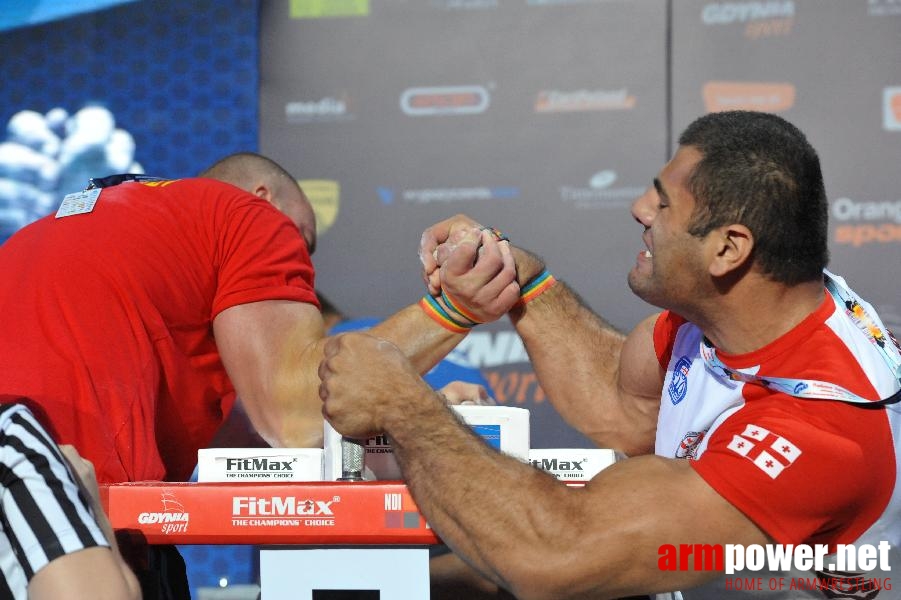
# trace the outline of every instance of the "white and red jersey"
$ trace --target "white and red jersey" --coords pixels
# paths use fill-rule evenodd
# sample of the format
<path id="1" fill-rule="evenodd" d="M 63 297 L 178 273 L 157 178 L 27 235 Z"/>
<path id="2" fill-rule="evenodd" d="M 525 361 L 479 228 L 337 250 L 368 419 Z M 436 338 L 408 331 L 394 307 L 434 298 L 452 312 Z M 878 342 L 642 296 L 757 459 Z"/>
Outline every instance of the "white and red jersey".
<path id="1" fill-rule="evenodd" d="M 664 312 L 655 324 L 654 339 L 657 356 L 666 373 L 658 421 L 655 453 L 661 457 L 690 459 L 693 468 L 712 487 L 780 544 L 874 544 L 887 540 L 891 546 L 891 571 L 871 577 L 890 577 L 901 569 L 901 468 L 901 404 L 873 409 L 844 402 L 800 398 L 756 384 L 730 380 L 712 373 L 700 352 L 703 334 L 697 327 L 671 312 Z M 898 381 L 874 343 L 846 313 L 839 301 L 826 292 L 821 306 L 787 334 L 759 350 L 741 355 L 716 354 L 726 367 L 763 376 L 834 383 L 863 398 L 875 400 L 889 397 L 898 390 Z M 685 599 L 742 597 L 741 593 L 724 591 L 722 580 L 681 594 Z M 747 597 L 786 598 L 835 598 L 820 591 L 750 592 Z M 884 590 L 875 595 L 846 596 L 880 600 L 898 597 L 898 590 Z M 817 576 L 810 573 L 777 573 L 781 576 Z"/>

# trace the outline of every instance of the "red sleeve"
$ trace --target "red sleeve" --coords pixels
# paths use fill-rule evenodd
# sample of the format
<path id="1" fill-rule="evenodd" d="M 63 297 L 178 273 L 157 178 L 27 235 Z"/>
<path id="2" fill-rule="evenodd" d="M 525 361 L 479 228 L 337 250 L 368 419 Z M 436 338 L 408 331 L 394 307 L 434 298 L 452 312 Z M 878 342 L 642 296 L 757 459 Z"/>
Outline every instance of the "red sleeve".
<path id="1" fill-rule="evenodd" d="M 284 215 L 268 203 L 245 194 L 239 201 L 218 204 L 216 221 L 221 224 L 217 230 L 218 283 L 212 309 L 212 317 L 231 306 L 263 300 L 280 299 L 310 303 L 319 306 L 314 289 L 314 269 L 305 243 L 296 226 Z"/>
<path id="2" fill-rule="evenodd" d="M 661 367 L 665 369 L 668 365 L 670 361 L 677 332 L 680 326 L 686 322 L 685 319 L 667 310 L 661 313 L 658 317 L 655 323 L 653 333 L 653 341 L 656 355 Z"/>
<path id="3" fill-rule="evenodd" d="M 890 499 L 895 477 L 893 443 L 888 421 L 883 411 L 865 410 L 838 402 L 825 402 L 797 399 L 779 393 L 750 402 L 727 418 L 709 437 L 706 450 L 691 465 L 717 492 L 746 515 L 779 543 L 851 543 L 879 517 Z"/>

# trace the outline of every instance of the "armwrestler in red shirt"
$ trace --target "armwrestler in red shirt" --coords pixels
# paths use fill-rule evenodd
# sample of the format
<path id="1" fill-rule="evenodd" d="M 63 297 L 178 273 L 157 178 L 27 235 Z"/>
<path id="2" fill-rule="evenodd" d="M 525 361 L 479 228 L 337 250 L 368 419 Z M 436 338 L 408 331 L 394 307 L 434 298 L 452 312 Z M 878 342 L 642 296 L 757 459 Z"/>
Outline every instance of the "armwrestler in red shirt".
<path id="1" fill-rule="evenodd" d="M 99 483 L 151 480 L 184 481 L 190 476 L 198 449 L 207 445 L 238 395 L 256 430 L 273 446 L 315 447 L 321 444 L 323 428 L 316 373 L 326 336 L 314 290 L 314 269 L 310 258 L 316 242 L 315 218 L 309 202 L 294 178 L 273 161 L 255 154 L 243 153 L 224 158 L 196 178 L 173 180 L 126 176 L 97 179 L 87 191 L 66 198 L 58 212 L 21 229 L 0 247 L 0 311 L 4 323 L 0 343 L 0 392 L 27 397 L 44 411 L 57 442 L 72 445 L 95 466 Z M 398 344 L 424 373 L 461 340 L 467 329 L 450 330 L 415 303 L 375 326 L 372 330 Z M 519 293 L 510 252 L 488 240 L 483 282 L 510 306 Z"/>

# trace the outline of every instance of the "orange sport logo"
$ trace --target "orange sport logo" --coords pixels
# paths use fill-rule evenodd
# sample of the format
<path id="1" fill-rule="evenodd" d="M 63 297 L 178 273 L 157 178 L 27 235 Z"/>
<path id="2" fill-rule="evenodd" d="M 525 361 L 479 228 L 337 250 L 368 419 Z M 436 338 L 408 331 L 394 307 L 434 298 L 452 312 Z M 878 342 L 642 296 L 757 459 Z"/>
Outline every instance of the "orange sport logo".
<path id="1" fill-rule="evenodd" d="M 901 87 L 886 87 L 883 91 L 883 129 L 890 131 L 901 131 Z"/>
<path id="2" fill-rule="evenodd" d="M 788 83 L 762 82 L 741 82 L 711 81 L 704 84 L 702 92 L 706 110 L 710 112 L 716 112 L 732 110 L 748 110 L 775 113 L 784 111 L 792 107 L 795 103 L 796 91 L 794 84 Z"/>

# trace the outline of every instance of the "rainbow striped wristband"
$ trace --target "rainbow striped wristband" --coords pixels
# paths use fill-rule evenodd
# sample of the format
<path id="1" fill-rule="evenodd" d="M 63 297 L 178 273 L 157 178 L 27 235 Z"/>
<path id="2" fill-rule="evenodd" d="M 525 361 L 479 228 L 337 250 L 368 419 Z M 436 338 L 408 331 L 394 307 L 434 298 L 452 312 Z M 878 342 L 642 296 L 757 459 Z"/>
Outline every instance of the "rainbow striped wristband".
<path id="1" fill-rule="evenodd" d="M 470 313 L 463 307 L 456 304 L 445 291 L 443 288 L 441 291 L 441 296 L 446 306 L 453 312 L 474 324 L 485 323 Z"/>
<path id="2" fill-rule="evenodd" d="M 455 319 L 430 295 L 426 294 L 419 302 L 419 305 L 430 318 L 444 328 L 452 332 L 464 334 L 468 332 L 476 323 L 464 323 Z"/>
<path id="3" fill-rule="evenodd" d="M 553 286 L 557 281 L 546 268 L 521 288 L 520 294 L 520 298 L 516 305 L 524 305 L 538 297 Z"/>

